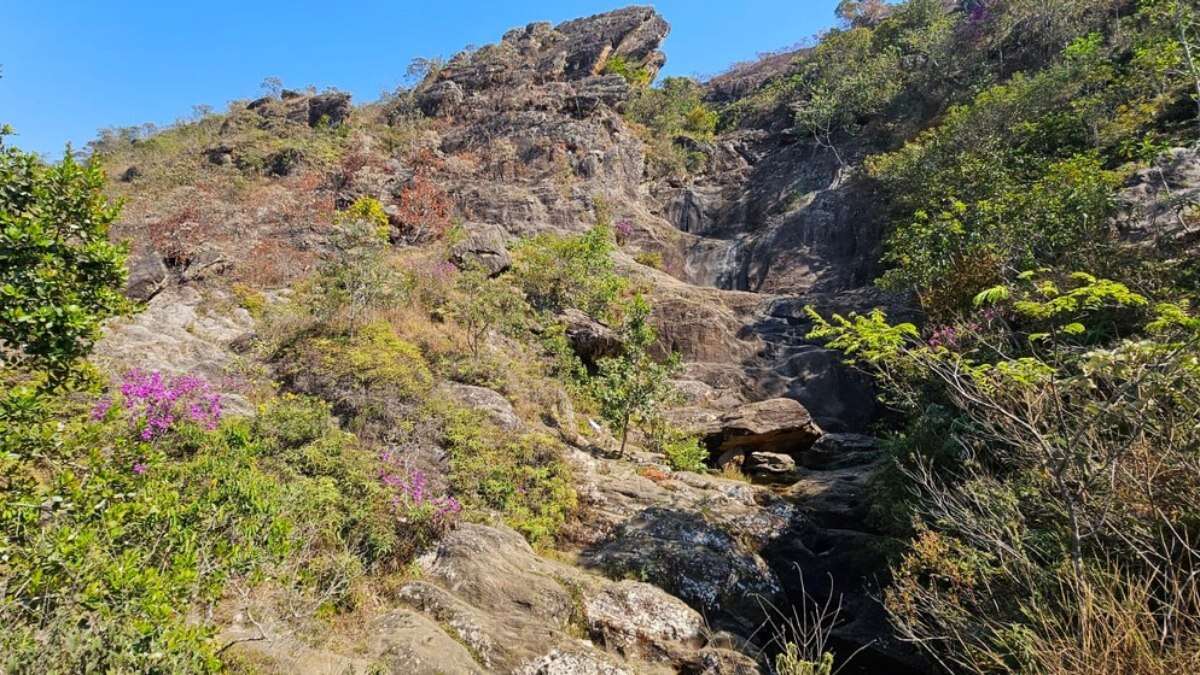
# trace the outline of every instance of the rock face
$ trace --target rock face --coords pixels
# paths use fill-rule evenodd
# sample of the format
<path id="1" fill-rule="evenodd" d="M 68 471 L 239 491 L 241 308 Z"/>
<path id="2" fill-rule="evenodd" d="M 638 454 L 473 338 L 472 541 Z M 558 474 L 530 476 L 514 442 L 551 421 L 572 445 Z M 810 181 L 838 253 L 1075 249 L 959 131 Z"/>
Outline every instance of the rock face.
<path id="1" fill-rule="evenodd" d="M 473 654 L 483 672 L 542 673 L 671 673 L 695 660 L 695 651 L 704 645 L 703 621 L 697 612 L 653 585 L 628 581 L 614 582 L 537 556 L 519 534 L 508 529 L 464 524 L 446 536 L 436 550 L 421 560 L 423 580 L 408 583 L 400 591 L 400 597 L 420 613 L 444 627 Z M 585 633 L 608 652 L 573 636 Z"/>
<path id="2" fill-rule="evenodd" d="M 1117 195 L 1118 211 L 1114 224 L 1121 235 L 1128 241 L 1137 245 L 1165 247 L 1177 254 L 1192 254 L 1200 242 L 1200 150 L 1193 148 L 1174 148 L 1164 153 L 1148 168 L 1138 171 Z"/>

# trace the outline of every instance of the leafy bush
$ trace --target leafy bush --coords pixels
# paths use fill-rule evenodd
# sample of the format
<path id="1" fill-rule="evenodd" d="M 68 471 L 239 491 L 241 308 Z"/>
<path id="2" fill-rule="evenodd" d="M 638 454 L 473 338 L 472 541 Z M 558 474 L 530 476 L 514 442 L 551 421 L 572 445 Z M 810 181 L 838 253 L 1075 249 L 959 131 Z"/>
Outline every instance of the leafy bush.
<path id="1" fill-rule="evenodd" d="M 880 314 L 817 323 L 813 334 L 848 352 L 878 376 L 894 405 L 913 415 L 948 408 L 952 423 L 935 425 L 953 446 L 952 454 L 940 443 L 910 442 L 908 456 L 898 456 L 915 516 L 915 533 L 886 594 L 888 610 L 903 637 L 935 648 L 941 662 L 973 671 L 1097 672 L 1104 671 L 1166 672 L 1193 664 L 1200 637 L 1196 576 L 1200 560 L 1190 546 L 1198 501 L 1196 484 L 1169 478 L 1196 471 L 1196 428 L 1178 422 L 1200 414 L 1200 372 L 1194 358 L 1200 339 L 1200 323 L 1186 306 L 1164 302 L 1149 310 L 1150 302 L 1121 283 L 1080 274 L 1021 274 L 1013 284 L 979 292 L 975 303 L 990 306 L 976 318 L 921 334 L 911 325 L 889 326 Z"/>
<path id="2" fill-rule="evenodd" d="M 625 57 L 618 55 L 607 58 L 602 71 L 606 74 L 621 75 L 633 88 L 643 88 L 649 86 L 652 78 L 648 69 L 643 65 L 634 63 Z"/>
<path id="3" fill-rule="evenodd" d="M 490 331 L 497 327 L 519 328 L 528 309 L 520 292 L 505 279 L 492 279 L 487 271 L 477 266 L 471 266 L 461 272 L 457 277 L 455 284 L 458 295 L 451 305 L 451 315 L 465 328 L 469 350 L 478 364 L 480 357 L 480 351 Z"/>
<path id="4" fill-rule="evenodd" d="M 70 418 L 55 438 L 62 461 L 34 469 L 29 465 L 12 467 L 0 511 L 0 553 L 8 582 L 0 596 L 0 615 L 8 628 L 0 638 L 5 670 L 109 670 L 193 672 L 218 670 L 212 626 L 191 621 L 187 608 L 195 602 L 215 602 L 229 579 L 240 578 L 285 555 L 292 547 L 283 488 L 254 463 L 255 446 L 244 425 L 234 423 L 200 435 L 202 442 L 195 451 L 173 461 L 169 446 L 147 443 L 128 434 L 117 403 L 106 420 L 87 423 L 82 416 Z"/>
<path id="5" fill-rule="evenodd" d="M 350 332 L 354 332 L 360 323 L 371 311 L 397 299 L 402 291 L 401 280 L 389 258 L 388 231 L 386 220 L 377 201 L 360 199 L 347 211 L 340 214 L 330 242 L 331 248 L 316 278 L 312 294 L 312 302 L 319 318 L 327 323 L 345 322 Z"/>
<path id="6" fill-rule="evenodd" d="M 612 305 L 626 288 L 627 282 L 615 272 L 612 254 L 615 249 L 611 229 L 607 222 L 600 221 L 584 235 L 570 236 L 542 234 L 523 241 L 515 249 L 513 255 L 513 277 L 534 309 L 556 312 L 569 307 L 577 308 L 594 317 L 602 318 L 608 315 Z"/>
<path id="7" fill-rule="evenodd" d="M 68 151 L 60 164 L 46 165 L 35 156 L 3 144 L 6 128 L 0 131 L 0 346 L 8 352 L 4 359 L 48 371 L 53 385 L 61 382 L 87 353 L 98 336 L 101 320 L 128 310 L 128 304 L 121 292 L 126 279 L 124 247 L 108 242 L 108 228 L 119 212 L 104 196 L 104 175 L 94 160 L 80 166 Z"/>
<path id="8" fill-rule="evenodd" d="M 626 318 L 621 330 L 622 352 L 620 356 L 599 359 L 598 372 L 592 383 L 594 396 L 600 404 L 602 416 L 620 437 L 620 453 L 624 453 L 630 426 L 648 423 L 658 416 L 664 406 L 674 401 L 679 395 L 669 378 L 678 368 L 679 359 L 676 353 L 661 364 L 648 353 L 657 336 L 646 320 L 650 311 L 649 304 L 640 296 L 636 296 L 630 304 Z"/>
<path id="9" fill-rule="evenodd" d="M 384 320 L 374 320 L 352 336 L 315 338 L 308 347 L 320 373 L 328 375 L 352 389 L 374 388 L 378 391 L 385 392 L 401 400 L 412 400 L 425 393 L 433 384 L 432 375 L 424 358 L 417 347 L 397 336 L 393 327 Z"/>
<path id="10" fill-rule="evenodd" d="M 463 501 L 469 513 L 479 516 L 490 510 L 498 511 L 507 523 L 536 545 L 548 545 L 576 507 L 577 501 L 569 466 L 563 457 L 561 445 L 551 437 L 535 433 L 515 434 L 503 432 L 485 419 L 481 413 L 451 404 L 444 404 L 437 410 L 445 426 L 445 441 L 450 457 L 450 483 L 455 492 Z"/>
<path id="11" fill-rule="evenodd" d="M 626 104 L 625 116 L 643 129 L 642 138 L 647 144 L 649 159 L 657 164 L 661 170 L 670 173 L 685 173 L 698 169 L 706 159 L 706 155 L 676 141 L 682 139 L 700 143 L 712 141 L 719 116 L 703 103 L 703 88 L 690 78 L 668 77 L 657 87 L 644 89 Z"/>
<path id="12" fill-rule="evenodd" d="M 707 448 L 695 437 L 672 435 L 665 438 L 661 444 L 661 448 L 671 468 L 678 471 L 687 471 L 699 473 L 704 473 L 708 470 L 707 462 L 709 455 Z"/>

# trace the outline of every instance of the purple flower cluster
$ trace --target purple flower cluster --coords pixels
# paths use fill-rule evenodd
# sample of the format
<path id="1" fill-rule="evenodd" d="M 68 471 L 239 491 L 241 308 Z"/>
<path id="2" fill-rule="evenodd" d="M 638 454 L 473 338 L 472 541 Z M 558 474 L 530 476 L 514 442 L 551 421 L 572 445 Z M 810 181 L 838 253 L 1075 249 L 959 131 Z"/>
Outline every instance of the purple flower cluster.
<path id="1" fill-rule="evenodd" d="M 930 347 L 936 348 L 943 347 L 947 349 L 954 350 L 960 346 L 960 342 L 967 334 L 970 329 L 966 327 L 961 328 L 957 326 L 949 325 L 935 327 L 927 341 Z"/>
<path id="2" fill-rule="evenodd" d="M 973 336 L 979 334 L 997 320 L 1003 318 L 1003 311 L 996 307 L 988 307 L 978 313 L 975 320 L 968 321 L 955 325 L 943 325 L 935 327 L 928 338 L 927 343 L 930 347 L 936 348 L 941 347 L 952 350 L 958 349 Z"/>
<path id="3" fill-rule="evenodd" d="M 380 471 L 380 482 L 393 492 L 392 503 L 398 513 L 407 514 L 414 512 L 428 513 L 433 524 L 439 528 L 447 526 L 456 514 L 461 511 L 461 503 L 451 495 L 435 495 L 424 472 L 410 467 L 400 454 L 389 450 L 385 450 L 379 455 L 384 466 Z"/>
<path id="4" fill-rule="evenodd" d="M 624 241 L 630 237 L 633 233 L 633 223 L 628 219 L 622 219 L 615 223 L 614 228 L 618 241 Z"/>
<path id="5" fill-rule="evenodd" d="M 135 428 L 141 440 L 151 441 L 167 433 L 178 423 L 190 421 L 210 430 L 217 428 L 222 414 L 221 397 L 205 379 L 196 375 L 166 376 L 157 371 L 147 372 L 135 369 L 126 373 L 119 389 L 123 402 L 123 409 L 131 426 Z M 96 403 L 90 415 L 94 421 L 106 416 L 114 403 L 112 397 L 104 397 Z"/>

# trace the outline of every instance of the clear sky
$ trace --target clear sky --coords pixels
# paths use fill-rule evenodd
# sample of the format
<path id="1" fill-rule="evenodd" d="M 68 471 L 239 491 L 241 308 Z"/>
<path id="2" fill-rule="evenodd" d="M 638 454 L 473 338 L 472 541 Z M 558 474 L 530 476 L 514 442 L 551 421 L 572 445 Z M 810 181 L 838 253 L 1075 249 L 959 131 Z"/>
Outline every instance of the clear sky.
<path id="1" fill-rule="evenodd" d="M 15 0 L 0 11 L 4 24 L 0 55 L 0 124 L 11 124 L 18 134 L 14 145 L 57 157 L 68 140 L 80 148 L 102 127 L 168 123 L 191 114 L 193 105 L 206 104 L 223 111 L 228 100 L 258 96 L 264 77 L 279 77 L 287 87 L 332 86 L 351 93 L 358 103 L 369 101 L 402 83 L 407 65 L 415 57 L 449 56 L 467 44 L 481 45 L 497 41 L 505 30 L 537 20 L 556 22 L 625 6 L 618 0 L 515 0 L 500 2 L 304 0 L 107 0 Z M 665 0 L 652 3 L 673 27 L 664 47 L 668 59 L 664 74 L 706 76 L 760 53 L 790 46 L 833 25 L 835 0 L 739 0 L 727 1 Z"/>

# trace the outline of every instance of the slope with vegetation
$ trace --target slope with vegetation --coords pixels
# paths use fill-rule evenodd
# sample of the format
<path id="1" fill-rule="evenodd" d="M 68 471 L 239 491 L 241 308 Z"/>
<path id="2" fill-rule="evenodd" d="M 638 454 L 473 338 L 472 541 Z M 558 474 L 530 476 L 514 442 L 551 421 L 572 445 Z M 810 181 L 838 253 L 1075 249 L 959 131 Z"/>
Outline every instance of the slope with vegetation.
<path id="1" fill-rule="evenodd" d="M 1200 562 L 1194 544 L 1200 505 L 1200 319 L 1196 319 L 1200 12 L 1182 0 L 905 0 L 844 0 L 840 25 L 803 49 L 772 55 L 708 82 L 657 77 L 667 23 L 648 7 L 512 30 L 498 43 L 420 65 L 420 82 L 361 107 L 339 92 L 294 91 L 268 80 L 265 95 L 164 128 L 104 131 L 84 158 L 53 164 L 0 144 L 0 621 L 0 667 L 6 671 L 527 673 L 1190 672 L 1200 667 Z"/>

